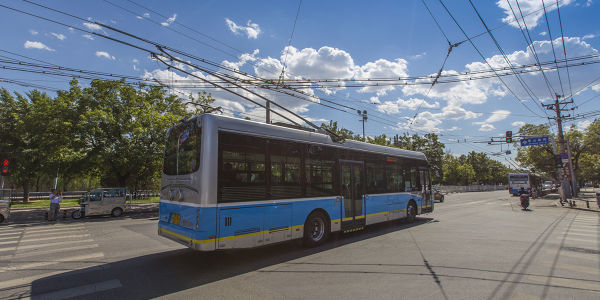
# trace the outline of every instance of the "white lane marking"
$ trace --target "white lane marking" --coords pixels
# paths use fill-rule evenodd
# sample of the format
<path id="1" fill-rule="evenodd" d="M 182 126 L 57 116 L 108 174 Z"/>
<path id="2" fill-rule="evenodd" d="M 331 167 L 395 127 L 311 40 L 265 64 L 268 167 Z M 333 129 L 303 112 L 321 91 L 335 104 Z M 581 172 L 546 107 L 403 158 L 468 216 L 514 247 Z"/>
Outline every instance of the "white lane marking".
<path id="1" fill-rule="evenodd" d="M 22 243 L 35 242 L 51 240 L 67 239 L 78 238 L 86 238 L 90 237 L 90 234 L 79 234 L 77 235 L 69 235 L 54 237 L 35 238 L 33 239 L 22 239 L 20 242 Z"/>
<path id="2" fill-rule="evenodd" d="M 59 226 L 47 227 L 32 229 L 26 229 L 25 232 L 29 234 L 45 232 L 54 231 L 78 230 L 82 230 L 86 229 L 85 227 L 81 225 L 76 225 L 78 226 Z"/>
<path id="3" fill-rule="evenodd" d="M 560 253 L 560 257 L 564 256 L 578 259 L 579 260 L 588 260 L 595 261 L 595 262 L 599 261 L 599 257 L 597 254 L 581 252 L 567 251 L 561 251 Z M 555 254 L 554 250 L 551 254 Z"/>
<path id="4" fill-rule="evenodd" d="M 56 291 L 37 295 L 31 295 L 35 298 L 46 299 L 64 299 L 82 296 L 113 289 L 122 287 L 121 282 L 116 279 L 111 280 L 92 284 L 75 287 Z"/>
<path id="5" fill-rule="evenodd" d="M 10 247 L 0 248 L 0 252 L 11 251 L 13 251 L 17 249 L 16 245 L 15 247 Z"/>
<path id="6" fill-rule="evenodd" d="M 584 229 L 580 229 L 570 228 L 568 232 L 570 233 L 573 232 L 590 233 L 596 233 L 600 232 L 598 230 Z"/>
<path id="7" fill-rule="evenodd" d="M 20 254 L 8 255 L 0 256 L 0 260 L 17 259 L 21 258 L 38 256 L 61 252 L 72 251 L 82 250 L 96 248 L 100 246 L 97 244 L 90 244 L 88 245 L 76 246 L 65 248 L 65 247 L 47 250 L 41 251 L 30 251 Z"/>
<path id="8" fill-rule="evenodd" d="M 23 231 L 14 231 L 16 232 L 6 233 L 7 232 L 0 233 L 0 236 L 6 236 L 19 235 L 23 233 Z"/>
<path id="9" fill-rule="evenodd" d="M 47 266 L 57 264 L 63 262 L 76 262 L 81 261 L 85 262 L 85 260 L 96 258 L 103 258 L 104 254 L 101 252 L 98 252 L 79 256 L 62 258 L 56 259 L 52 261 L 47 261 L 31 263 L 23 264 L 15 266 L 0 267 L 0 273 L 11 271 L 23 270 L 28 269 Z"/>
<path id="10" fill-rule="evenodd" d="M 85 228 L 57 228 L 57 229 L 42 231 L 36 231 L 32 232 L 26 230 L 24 234 L 30 236 L 36 236 L 54 234 L 64 234 L 68 232 L 72 232 L 87 231 L 87 229 Z"/>
<path id="11" fill-rule="evenodd" d="M 31 249 L 41 249 L 45 247 L 54 246 L 63 246 L 69 244 L 84 243 L 91 242 L 95 241 L 92 239 L 87 239 L 83 240 L 79 240 L 69 241 L 58 242 L 43 244 L 36 244 L 23 246 L 19 245 L 20 246 L 16 247 L 18 251 L 22 250 Z"/>
<path id="12" fill-rule="evenodd" d="M 595 233 L 590 232 L 588 233 L 582 233 L 568 232 L 570 233 L 565 233 L 561 235 L 564 236 L 574 236 L 591 237 L 595 237 L 598 235 Z"/>
<path id="13" fill-rule="evenodd" d="M 20 235 L 15 235 L 17 236 L 5 237 L 0 237 L 0 241 L 8 240 L 19 239 L 20 237 Z"/>
<path id="14" fill-rule="evenodd" d="M 596 243 L 596 239 L 586 239 L 571 237 L 568 236 L 564 238 L 566 239 L 564 240 L 568 241 L 583 242 Z M 556 239 L 562 240 L 563 238 L 564 237 L 559 237 Z"/>
<path id="15" fill-rule="evenodd" d="M 596 267 L 592 267 L 576 265 L 564 263 L 559 263 L 554 266 L 554 267 L 558 269 L 560 269 L 572 271 L 589 274 L 594 275 L 600 275 L 600 270 Z M 544 261 L 540 264 L 547 266 L 553 266 L 553 263 L 549 261 Z M 600 286 L 597 287 L 600 288 Z"/>
<path id="16" fill-rule="evenodd" d="M 100 263 L 102 264 L 93 264 L 89 266 L 85 269 L 81 269 L 73 271 L 63 270 L 57 271 L 41 274 L 10 280 L 4 281 L 0 281 L 0 290 L 16 287 L 21 287 L 26 285 L 30 285 L 33 281 L 52 276 L 58 277 L 62 276 L 79 274 L 96 271 L 102 271 L 111 268 L 109 264 Z"/>
<path id="17" fill-rule="evenodd" d="M 0 242 L 0 245 L 17 244 L 19 242 L 18 239 L 17 240 L 9 241 Z"/>

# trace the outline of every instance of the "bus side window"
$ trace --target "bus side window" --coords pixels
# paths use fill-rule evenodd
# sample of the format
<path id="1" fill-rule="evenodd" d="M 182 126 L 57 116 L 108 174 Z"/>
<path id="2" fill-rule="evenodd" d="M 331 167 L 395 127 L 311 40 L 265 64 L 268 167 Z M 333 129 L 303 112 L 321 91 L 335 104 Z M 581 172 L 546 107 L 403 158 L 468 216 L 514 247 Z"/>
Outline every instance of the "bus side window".
<path id="1" fill-rule="evenodd" d="M 218 176 L 219 180 L 218 201 L 225 202 L 257 201 L 266 199 L 266 181 L 265 172 L 266 168 L 265 159 L 266 144 L 264 139 L 253 137 L 221 132 L 219 136 L 219 172 Z"/>

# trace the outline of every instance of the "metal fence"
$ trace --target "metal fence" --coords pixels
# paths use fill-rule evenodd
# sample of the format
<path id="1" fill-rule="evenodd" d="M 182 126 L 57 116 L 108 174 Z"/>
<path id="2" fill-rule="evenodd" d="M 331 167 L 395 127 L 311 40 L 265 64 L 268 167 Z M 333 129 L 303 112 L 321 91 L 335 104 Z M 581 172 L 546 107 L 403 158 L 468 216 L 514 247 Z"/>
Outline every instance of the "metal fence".
<path id="1" fill-rule="evenodd" d="M 504 185 L 470 185 L 468 186 L 439 186 L 437 187 L 441 192 L 448 193 L 474 192 L 491 191 L 502 190 L 506 190 L 508 186 Z"/>
<path id="2" fill-rule="evenodd" d="M 140 190 L 129 193 L 133 200 L 138 199 L 145 199 L 159 196 L 159 192 L 150 190 Z M 66 191 L 62 193 L 64 199 L 78 199 L 85 195 L 89 191 Z M 29 199 L 33 201 L 38 200 L 48 200 L 51 192 L 29 192 Z M 23 201 L 24 195 L 23 191 L 17 191 L 11 190 L 11 193 L 9 197 L 11 201 Z"/>

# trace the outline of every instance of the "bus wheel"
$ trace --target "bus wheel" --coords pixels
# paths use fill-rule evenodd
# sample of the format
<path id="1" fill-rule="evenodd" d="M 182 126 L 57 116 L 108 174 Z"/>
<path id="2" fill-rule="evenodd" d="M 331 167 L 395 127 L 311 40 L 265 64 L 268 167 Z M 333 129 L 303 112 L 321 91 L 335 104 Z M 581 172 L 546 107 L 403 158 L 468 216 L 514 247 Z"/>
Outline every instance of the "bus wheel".
<path id="1" fill-rule="evenodd" d="M 312 213 L 308 218 L 304 226 L 304 245 L 310 247 L 314 247 L 319 245 L 323 243 L 328 239 L 330 232 L 329 224 L 326 216 L 321 212 L 317 211 Z"/>
<path id="2" fill-rule="evenodd" d="M 122 215 L 123 211 L 121 208 L 117 207 L 112 210 L 111 215 L 114 217 L 120 217 Z"/>
<path id="3" fill-rule="evenodd" d="M 407 214 L 406 219 L 407 223 L 411 223 L 415 221 L 417 213 L 417 209 L 416 206 L 413 201 L 410 201 L 407 207 Z"/>
<path id="4" fill-rule="evenodd" d="M 82 217 L 82 213 L 81 210 L 76 210 L 72 212 L 71 217 L 74 219 L 80 219 Z"/>

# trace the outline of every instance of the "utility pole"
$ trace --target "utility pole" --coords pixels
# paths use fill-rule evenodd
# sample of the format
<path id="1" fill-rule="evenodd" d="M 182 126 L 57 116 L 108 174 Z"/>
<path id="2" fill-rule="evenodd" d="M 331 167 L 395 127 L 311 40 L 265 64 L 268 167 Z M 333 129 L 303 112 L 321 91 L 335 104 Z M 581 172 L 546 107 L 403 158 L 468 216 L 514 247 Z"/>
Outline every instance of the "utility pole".
<path id="1" fill-rule="evenodd" d="M 266 101 L 266 123 L 269 124 L 271 123 L 270 110 L 270 101 Z"/>
<path id="2" fill-rule="evenodd" d="M 568 109 L 562 109 L 561 106 L 562 105 L 573 103 L 573 101 L 560 101 L 561 96 L 557 94 L 556 96 L 555 103 L 546 105 L 541 104 L 549 110 L 555 111 L 557 117 L 549 117 L 548 119 L 556 120 L 558 128 L 558 146 L 560 155 L 561 154 L 566 152 L 570 160 L 571 156 L 570 149 L 564 149 L 566 148 L 563 129 L 562 126 L 562 119 L 565 118 L 570 117 L 570 115 L 562 115 L 561 112 L 564 111 L 568 111 Z M 567 191 L 573 191 L 572 197 L 576 195 L 576 187 L 572 185 L 572 189 L 566 189 L 566 185 L 570 185 L 569 181 L 565 179 L 565 173 L 569 177 L 573 176 L 574 173 L 572 164 L 569 164 L 569 169 L 560 168 L 558 173 L 560 178 L 561 186 L 561 201 L 563 197 L 568 197 L 572 193 L 566 194 Z M 574 177 L 572 182 L 575 182 Z"/>
<path id="3" fill-rule="evenodd" d="M 359 117 L 362 117 L 360 121 L 362 122 L 363 136 L 363 141 L 367 142 L 366 141 L 365 136 L 365 122 L 366 122 L 368 118 L 367 116 L 367 112 L 368 111 L 364 110 L 362 112 L 359 110 L 357 110 Z"/>

